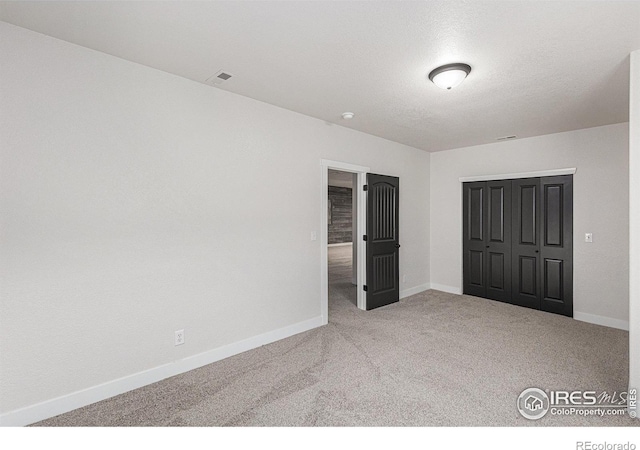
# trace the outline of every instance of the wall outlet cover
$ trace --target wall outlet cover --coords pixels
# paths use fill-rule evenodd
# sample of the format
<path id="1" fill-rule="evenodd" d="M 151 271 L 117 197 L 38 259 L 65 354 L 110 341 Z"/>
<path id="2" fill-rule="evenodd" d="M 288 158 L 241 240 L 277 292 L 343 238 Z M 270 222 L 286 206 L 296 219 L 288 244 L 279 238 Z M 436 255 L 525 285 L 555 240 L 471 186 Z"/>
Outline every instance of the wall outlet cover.
<path id="1" fill-rule="evenodd" d="M 175 346 L 181 345 L 185 343 L 185 337 L 184 330 L 178 330 L 176 331 L 175 332 Z"/>

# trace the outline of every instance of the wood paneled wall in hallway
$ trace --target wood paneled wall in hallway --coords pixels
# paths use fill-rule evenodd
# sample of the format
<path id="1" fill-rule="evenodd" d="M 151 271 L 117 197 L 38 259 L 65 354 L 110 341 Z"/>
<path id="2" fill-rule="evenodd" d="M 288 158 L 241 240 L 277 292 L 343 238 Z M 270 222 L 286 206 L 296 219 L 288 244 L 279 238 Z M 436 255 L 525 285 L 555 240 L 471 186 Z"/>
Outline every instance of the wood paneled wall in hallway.
<path id="1" fill-rule="evenodd" d="M 328 244 L 352 242 L 352 188 L 329 186 L 328 192 L 331 208 L 330 220 L 328 226 Z"/>

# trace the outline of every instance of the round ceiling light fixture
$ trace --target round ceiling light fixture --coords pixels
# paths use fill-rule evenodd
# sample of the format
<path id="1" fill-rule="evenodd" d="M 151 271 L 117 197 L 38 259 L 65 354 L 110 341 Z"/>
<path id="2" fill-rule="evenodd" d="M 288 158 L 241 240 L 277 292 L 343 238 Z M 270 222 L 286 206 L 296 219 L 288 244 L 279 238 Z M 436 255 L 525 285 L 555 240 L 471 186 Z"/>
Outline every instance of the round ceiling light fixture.
<path id="1" fill-rule="evenodd" d="M 355 114 L 352 112 L 345 112 L 342 114 L 342 118 L 346 120 L 349 120 L 354 118 Z"/>
<path id="2" fill-rule="evenodd" d="M 469 65 L 462 63 L 454 63 L 441 66 L 431 71 L 428 77 L 435 85 L 443 89 L 449 90 L 459 85 L 467 77 L 471 70 Z"/>

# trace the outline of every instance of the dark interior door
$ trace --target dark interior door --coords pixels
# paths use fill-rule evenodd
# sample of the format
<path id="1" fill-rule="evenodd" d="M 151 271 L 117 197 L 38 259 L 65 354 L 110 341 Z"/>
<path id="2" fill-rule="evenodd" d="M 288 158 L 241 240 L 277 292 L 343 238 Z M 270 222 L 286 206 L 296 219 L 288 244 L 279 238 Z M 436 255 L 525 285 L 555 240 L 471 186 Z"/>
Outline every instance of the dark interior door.
<path id="1" fill-rule="evenodd" d="M 486 250 L 486 212 L 485 207 L 487 192 L 486 182 L 472 182 L 463 184 L 463 266 L 464 294 L 485 297 L 486 293 L 485 256 Z"/>
<path id="2" fill-rule="evenodd" d="M 398 229 L 399 207 L 399 178 L 395 177 L 373 174 L 367 174 L 367 227 L 366 296 L 366 309 L 369 310 L 390 304 L 399 301 L 399 247 Z"/>
<path id="3" fill-rule="evenodd" d="M 487 223 L 485 264 L 486 268 L 486 298 L 509 302 L 511 298 L 512 275 L 511 270 L 512 265 L 511 248 L 511 224 L 512 220 L 511 209 L 511 180 L 502 180 L 500 181 L 491 181 L 486 183 L 487 207 L 486 219 Z"/>
<path id="4" fill-rule="evenodd" d="M 573 229 L 572 206 L 573 202 L 572 175 L 550 177 L 463 183 L 463 279 L 464 293 L 573 317 L 573 269 L 572 256 Z"/>
<path id="5" fill-rule="evenodd" d="M 572 261 L 573 223 L 572 212 L 573 196 L 572 175 L 545 177 L 540 179 L 541 191 L 541 225 L 540 253 L 541 287 L 541 310 L 569 316 L 573 316 L 572 288 L 573 284 L 572 276 L 573 272 Z"/>
<path id="6" fill-rule="evenodd" d="M 540 200 L 540 178 L 530 178 L 528 179 L 518 179 L 512 181 L 512 209 L 513 213 L 512 246 L 512 261 L 513 272 L 512 295 L 511 303 L 540 310 Z"/>
<path id="7" fill-rule="evenodd" d="M 509 301 L 511 296 L 511 182 L 507 180 L 497 181 L 464 183 L 463 188 L 463 206 L 464 210 L 463 239 L 463 249 L 464 293 L 502 301 Z"/>

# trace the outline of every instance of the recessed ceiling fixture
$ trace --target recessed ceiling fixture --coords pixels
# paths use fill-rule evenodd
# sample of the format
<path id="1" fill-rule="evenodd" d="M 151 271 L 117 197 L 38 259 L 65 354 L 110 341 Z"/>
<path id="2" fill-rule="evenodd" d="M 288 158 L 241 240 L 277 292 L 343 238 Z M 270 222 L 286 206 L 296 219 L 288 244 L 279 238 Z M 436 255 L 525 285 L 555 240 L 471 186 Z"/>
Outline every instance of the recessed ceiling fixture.
<path id="1" fill-rule="evenodd" d="M 355 114 L 351 112 L 345 112 L 342 114 L 342 118 L 346 120 L 349 120 L 354 118 Z"/>
<path id="2" fill-rule="evenodd" d="M 468 65 L 463 63 L 454 63 L 441 66 L 431 71 L 428 78 L 438 87 L 449 90 L 461 84 L 470 72 L 472 68 Z"/>

